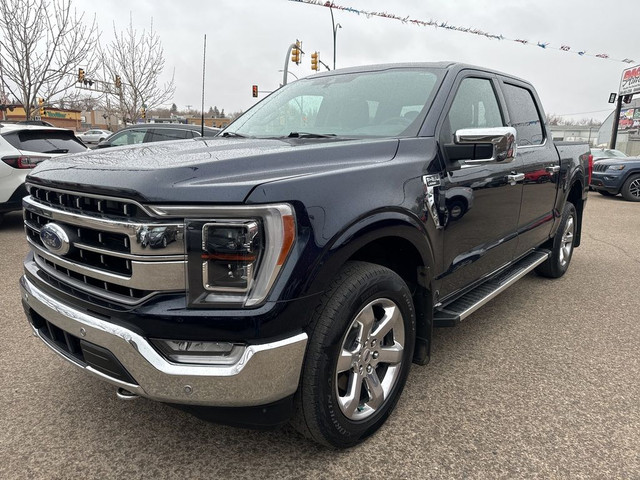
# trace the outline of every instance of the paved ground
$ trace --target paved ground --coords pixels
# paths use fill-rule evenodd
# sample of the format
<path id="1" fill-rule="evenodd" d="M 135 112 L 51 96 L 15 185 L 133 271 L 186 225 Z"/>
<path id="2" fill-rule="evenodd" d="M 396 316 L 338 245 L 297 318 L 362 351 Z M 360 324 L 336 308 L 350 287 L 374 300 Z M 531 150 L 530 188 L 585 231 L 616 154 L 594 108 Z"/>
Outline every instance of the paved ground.
<path id="1" fill-rule="evenodd" d="M 0 230 L 0 308 L 4 315 L 0 347 L 1 401 L 0 430 L 0 479 L 214 478 L 449 478 L 640 479 L 640 265 L 640 205 L 592 194 L 586 212 L 583 246 L 576 251 L 567 276 L 554 282 L 530 275 L 457 327 L 437 331 L 431 364 L 414 368 L 398 408 L 382 430 L 364 444 L 347 452 L 324 450 L 287 428 L 276 432 L 258 432 L 208 424 L 166 406 L 142 399 L 132 402 L 116 401 L 114 389 L 69 367 L 30 334 L 21 309 L 17 285 L 25 248 L 19 213 L 8 216 Z"/>

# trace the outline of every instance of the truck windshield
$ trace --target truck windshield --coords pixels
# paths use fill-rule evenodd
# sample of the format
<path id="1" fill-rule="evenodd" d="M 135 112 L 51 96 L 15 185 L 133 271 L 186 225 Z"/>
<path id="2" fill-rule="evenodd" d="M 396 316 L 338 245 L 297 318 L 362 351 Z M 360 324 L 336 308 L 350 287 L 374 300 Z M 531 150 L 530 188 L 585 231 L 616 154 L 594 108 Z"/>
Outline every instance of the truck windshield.
<path id="1" fill-rule="evenodd" d="M 440 76 L 440 71 L 421 68 L 405 68 L 370 72 L 347 73 L 303 79 L 290 84 L 278 90 L 237 119 L 222 135 L 267 138 L 293 137 L 298 138 L 321 138 L 337 136 L 362 137 L 382 137 L 416 135 L 430 103 Z"/>

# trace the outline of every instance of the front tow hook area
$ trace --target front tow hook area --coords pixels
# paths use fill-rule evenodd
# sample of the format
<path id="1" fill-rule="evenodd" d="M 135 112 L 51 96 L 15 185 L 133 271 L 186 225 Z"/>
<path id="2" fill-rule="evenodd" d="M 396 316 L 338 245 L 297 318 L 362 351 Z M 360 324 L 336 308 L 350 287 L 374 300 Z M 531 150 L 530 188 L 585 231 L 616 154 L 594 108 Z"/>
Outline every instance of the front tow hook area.
<path id="1" fill-rule="evenodd" d="M 135 400 L 139 398 L 139 395 L 136 394 L 125 389 L 121 387 L 119 387 L 116 392 L 117 398 L 121 400 L 129 401 L 130 400 Z"/>

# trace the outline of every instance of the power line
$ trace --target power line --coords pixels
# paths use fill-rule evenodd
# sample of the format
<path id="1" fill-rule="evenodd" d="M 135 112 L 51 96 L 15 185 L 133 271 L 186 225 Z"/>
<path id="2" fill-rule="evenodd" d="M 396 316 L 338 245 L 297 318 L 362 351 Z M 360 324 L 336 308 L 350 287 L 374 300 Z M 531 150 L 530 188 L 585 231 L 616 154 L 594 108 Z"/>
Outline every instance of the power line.
<path id="1" fill-rule="evenodd" d="M 563 114 L 559 114 L 551 113 L 551 115 L 560 116 L 567 116 L 580 115 L 592 113 L 610 112 L 613 110 L 611 109 L 605 109 L 607 110 L 603 110 L 593 111 L 583 112 Z"/>

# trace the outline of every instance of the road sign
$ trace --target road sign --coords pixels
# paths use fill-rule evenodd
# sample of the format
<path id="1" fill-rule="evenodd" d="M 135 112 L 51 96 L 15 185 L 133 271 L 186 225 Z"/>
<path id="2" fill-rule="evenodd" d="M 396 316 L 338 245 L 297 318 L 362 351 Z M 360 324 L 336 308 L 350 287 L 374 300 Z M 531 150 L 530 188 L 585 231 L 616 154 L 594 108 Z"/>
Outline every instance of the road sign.
<path id="1" fill-rule="evenodd" d="M 619 96 L 627 95 L 631 95 L 636 93 L 640 93 L 640 65 L 633 67 L 629 68 L 623 71 L 619 92 Z"/>
<path id="2" fill-rule="evenodd" d="M 34 120 L 39 121 L 41 121 L 41 116 L 37 115 L 35 117 L 34 115 Z"/>

